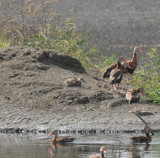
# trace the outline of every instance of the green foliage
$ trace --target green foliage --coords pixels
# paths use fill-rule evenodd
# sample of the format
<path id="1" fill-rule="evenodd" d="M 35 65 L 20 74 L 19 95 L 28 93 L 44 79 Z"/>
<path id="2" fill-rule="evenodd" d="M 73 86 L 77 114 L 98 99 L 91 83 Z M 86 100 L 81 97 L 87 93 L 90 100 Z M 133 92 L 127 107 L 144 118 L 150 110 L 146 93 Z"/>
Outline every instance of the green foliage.
<path id="1" fill-rule="evenodd" d="M 59 26 L 52 26 L 48 25 L 48 33 L 49 34 L 45 35 L 45 32 L 41 31 L 37 34 L 31 37 L 23 39 L 21 44 L 26 46 L 33 47 L 37 47 L 50 49 L 54 49 L 64 54 L 66 54 L 76 58 L 79 59 L 82 64 L 85 68 L 89 68 L 92 64 L 89 61 L 95 54 L 97 50 L 97 48 L 95 47 L 88 49 L 88 39 L 89 33 L 85 34 L 87 35 L 85 36 L 79 33 L 76 29 L 75 24 L 72 23 L 72 26 L 70 22 L 70 24 L 67 24 L 63 25 L 63 28 Z"/>
<path id="2" fill-rule="evenodd" d="M 148 99 L 154 102 L 154 103 L 158 103 L 160 106 L 160 54 L 156 48 L 151 48 L 152 51 L 147 53 L 148 55 L 148 62 L 145 66 L 143 70 L 138 72 L 134 73 L 133 78 L 131 82 L 131 84 L 138 88 L 139 87 L 143 87 L 145 89 L 145 93 L 147 98 Z"/>

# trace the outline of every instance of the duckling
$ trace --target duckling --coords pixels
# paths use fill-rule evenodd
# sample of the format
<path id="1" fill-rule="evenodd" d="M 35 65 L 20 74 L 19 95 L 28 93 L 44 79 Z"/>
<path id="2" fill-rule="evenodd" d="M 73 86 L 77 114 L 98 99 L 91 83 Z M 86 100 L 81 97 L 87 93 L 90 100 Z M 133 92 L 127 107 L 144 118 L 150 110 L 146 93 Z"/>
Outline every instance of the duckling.
<path id="1" fill-rule="evenodd" d="M 139 102 L 140 98 L 140 92 L 143 96 L 144 94 L 144 89 L 143 88 L 139 88 L 137 89 L 128 89 L 126 93 L 126 100 L 131 104 L 132 103 Z"/>
<path id="2" fill-rule="evenodd" d="M 71 78 L 70 78 L 64 81 L 64 84 L 68 87 L 81 86 L 81 83 L 86 81 L 82 78 L 78 78 L 78 79 L 75 77 Z"/>
<path id="3" fill-rule="evenodd" d="M 92 155 L 88 158 L 105 158 L 104 155 L 105 152 L 106 154 L 106 149 L 103 145 L 100 149 L 100 151 L 101 155 Z"/>

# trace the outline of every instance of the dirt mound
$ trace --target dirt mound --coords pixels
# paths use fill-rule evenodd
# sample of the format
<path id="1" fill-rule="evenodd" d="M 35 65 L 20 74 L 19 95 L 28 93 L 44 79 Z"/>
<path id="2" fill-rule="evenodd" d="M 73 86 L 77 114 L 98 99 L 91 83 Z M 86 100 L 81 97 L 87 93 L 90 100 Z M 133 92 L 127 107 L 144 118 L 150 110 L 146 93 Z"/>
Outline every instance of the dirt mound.
<path id="1" fill-rule="evenodd" d="M 70 129 L 71 130 L 101 129 L 114 130 L 128 130 L 142 129 L 142 122 L 140 121 L 136 124 L 137 118 L 129 113 L 127 112 L 134 108 L 135 104 L 130 105 L 125 102 L 125 91 L 119 95 L 112 92 L 108 82 L 102 80 L 91 76 L 87 73 L 78 60 L 69 56 L 57 52 L 52 50 L 42 50 L 37 48 L 15 47 L 10 47 L 5 49 L 0 49 L 0 70 L 1 74 L 0 81 L 0 108 L 1 106 L 0 121 L 1 131 L 23 131 L 22 129 L 33 131 L 35 129 L 41 130 L 41 131 L 53 128 L 64 130 Z M 153 123 L 156 121 L 159 122 L 160 114 L 156 113 L 160 108 L 154 105 L 150 106 L 142 103 L 138 105 L 141 110 L 152 112 L 154 114 L 145 116 L 156 128 L 160 127 Z M 86 83 L 82 83 L 82 87 L 67 87 L 63 84 L 66 79 L 71 77 L 83 77 L 86 81 Z"/>
<path id="2" fill-rule="evenodd" d="M 25 70 L 35 70 L 37 69 L 41 70 L 45 70 L 49 69 L 51 65 L 56 65 L 64 69 L 65 69 L 80 73 L 86 73 L 85 69 L 82 66 L 80 62 L 76 59 L 66 55 L 61 54 L 53 50 L 43 50 L 36 48 L 37 49 L 22 47 L 9 47 L 11 48 L 1 49 L 0 52 L 0 60 L 3 61 L 13 61 L 17 60 L 19 62 L 17 63 L 13 63 L 13 67 L 16 69 L 17 68 Z"/>

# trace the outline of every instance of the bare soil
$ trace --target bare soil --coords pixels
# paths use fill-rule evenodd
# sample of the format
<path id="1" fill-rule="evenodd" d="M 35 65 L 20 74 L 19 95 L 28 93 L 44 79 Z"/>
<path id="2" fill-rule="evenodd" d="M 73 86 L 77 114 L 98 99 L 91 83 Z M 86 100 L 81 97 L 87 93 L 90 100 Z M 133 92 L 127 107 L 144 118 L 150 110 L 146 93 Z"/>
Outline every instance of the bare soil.
<path id="1" fill-rule="evenodd" d="M 140 103 L 128 104 L 125 100 L 125 91 L 128 87 L 123 80 L 124 90 L 119 94 L 113 92 L 108 82 L 101 79 L 101 74 L 97 77 L 87 74 L 79 61 L 69 56 L 56 52 L 53 50 L 45 50 L 22 47 L 8 47 L 10 48 L 0 49 L 0 110 L 1 108 L 0 117 L 0 127 L 1 132 L 28 132 L 32 131 L 45 132 L 51 129 L 58 129 L 63 131 L 80 132 L 95 132 L 99 131 L 102 132 L 111 131 L 134 132 L 137 130 L 142 130 L 144 126 L 141 120 L 138 119 L 135 115 L 128 112 L 129 110 L 133 110 L 136 105 L 141 111 L 140 113 L 145 120 L 154 130 L 159 131 L 160 129 L 160 106 L 148 103 L 142 99 Z M 67 87 L 63 84 L 64 80 L 73 77 L 83 77 L 86 82 L 80 87 Z"/>

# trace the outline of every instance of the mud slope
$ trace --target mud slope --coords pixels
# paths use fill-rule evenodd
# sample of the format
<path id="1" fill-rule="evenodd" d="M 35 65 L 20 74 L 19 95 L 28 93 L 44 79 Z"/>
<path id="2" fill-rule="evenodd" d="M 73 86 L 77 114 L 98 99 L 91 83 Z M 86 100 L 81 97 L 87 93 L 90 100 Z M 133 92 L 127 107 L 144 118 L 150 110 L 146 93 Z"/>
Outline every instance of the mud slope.
<path id="1" fill-rule="evenodd" d="M 104 130 L 115 131 L 120 130 L 124 131 L 141 130 L 143 129 L 143 123 L 133 114 L 128 113 L 128 111 L 134 108 L 135 104 L 130 105 L 125 102 L 124 93 L 120 95 L 113 93 L 110 88 L 108 82 L 98 79 L 87 74 L 81 64 L 78 60 L 68 56 L 66 56 L 52 50 L 44 50 L 21 47 L 12 47 L 4 49 L 0 49 L 0 110 L 1 108 L 0 117 L 0 127 L 2 132 L 8 131 L 19 132 L 23 130 L 32 130 L 45 131 L 52 128 L 64 130 L 78 131 L 89 130 Z M 160 106 L 148 104 L 142 102 L 137 105 L 140 110 L 145 112 L 143 118 L 156 130 L 160 130 Z M 82 77 L 87 81 L 80 87 L 67 87 L 63 84 L 64 80 L 71 77 Z"/>

